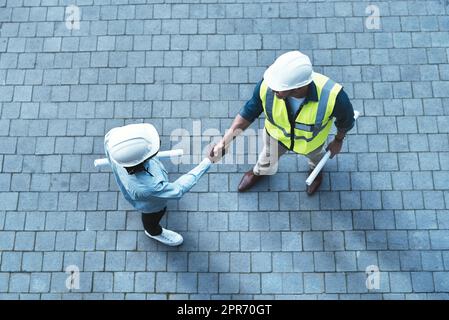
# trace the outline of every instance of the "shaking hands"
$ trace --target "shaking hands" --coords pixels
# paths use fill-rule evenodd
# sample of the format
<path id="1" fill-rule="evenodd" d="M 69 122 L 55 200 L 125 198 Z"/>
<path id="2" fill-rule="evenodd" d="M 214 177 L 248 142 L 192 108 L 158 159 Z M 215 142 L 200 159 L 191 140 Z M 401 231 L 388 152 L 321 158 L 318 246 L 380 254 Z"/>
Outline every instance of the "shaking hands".
<path id="1" fill-rule="evenodd" d="M 224 156 L 226 152 L 226 148 L 224 143 L 222 139 L 221 141 L 211 147 L 208 156 L 209 160 L 214 163 L 218 162 Z"/>

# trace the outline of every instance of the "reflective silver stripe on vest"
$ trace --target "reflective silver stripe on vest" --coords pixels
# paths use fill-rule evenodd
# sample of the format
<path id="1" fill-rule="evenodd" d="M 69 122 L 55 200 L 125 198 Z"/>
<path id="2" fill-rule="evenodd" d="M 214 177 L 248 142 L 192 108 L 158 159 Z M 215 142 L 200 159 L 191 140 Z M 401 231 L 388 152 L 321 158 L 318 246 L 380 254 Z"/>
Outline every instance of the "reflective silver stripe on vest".
<path id="1" fill-rule="evenodd" d="M 275 124 L 272 114 L 273 105 L 274 99 L 274 95 L 273 91 L 269 88 L 267 88 L 266 97 L 266 104 L 265 108 L 267 115 L 267 117 L 272 124 Z"/>
<path id="2" fill-rule="evenodd" d="M 330 93 L 335 84 L 335 82 L 330 79 L 328 79 L 325 84 L 321 91 L 319 103 L 315 121 L 315 124 L 313 130 L 313 135 L 314 137 L 319 134 L 322 128 L 322 124 L 327 108 L 328 101 L 329 99 Z"/>
<path id="3" fill-rule="evenodd" d="M 272 113 L 274 98 L 274 92 L 269 88 L 267 88 L 266 96 L 265 109 L 267 116 L 268 121 L 282 131 L 285 136 L 289 138 L 291 137 L 291 134 L 288 132 L 282 127 L 275 123 L 274 119 L 273 118 Z"/>
<path id="4" fill-rule="evenodd" d="M 308 125 L 300 123 L 295 123 L 295 128 L 299 130 L 310 132 L 313 132 L 314 126 L 312 125 Z"/>

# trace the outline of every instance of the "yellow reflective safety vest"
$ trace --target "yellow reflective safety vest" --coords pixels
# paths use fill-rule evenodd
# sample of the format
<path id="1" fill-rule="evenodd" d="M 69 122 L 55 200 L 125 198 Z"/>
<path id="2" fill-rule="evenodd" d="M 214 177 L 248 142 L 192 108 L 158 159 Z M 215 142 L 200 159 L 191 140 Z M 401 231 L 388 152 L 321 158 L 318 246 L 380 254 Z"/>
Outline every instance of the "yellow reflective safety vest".
<path id="1" fill-rule="evenodd" d="M 259 93 L 265 115 L 265 128 L 268 134 L 273 138 L 277 140 L 290 150 L 300 154 L 308 154 L 324 144 L 328 136 L 334 120 L 331 116 L 335 104 L 336 98 L 342 87 L 341 85 L 321 74 L 313 72 L 312 78 L 317 90 L 318 101 L 308 101 L 299 108 L 299 113 L 290 121 L 285 101 L 276 97 L 274 93 L 263 80 Z"/>

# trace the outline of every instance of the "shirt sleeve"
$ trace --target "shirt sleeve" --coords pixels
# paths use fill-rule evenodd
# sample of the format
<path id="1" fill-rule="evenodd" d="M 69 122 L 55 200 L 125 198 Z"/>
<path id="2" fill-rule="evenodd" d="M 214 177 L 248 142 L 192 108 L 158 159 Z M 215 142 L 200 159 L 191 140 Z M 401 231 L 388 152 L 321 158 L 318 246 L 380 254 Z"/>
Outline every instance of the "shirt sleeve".
<path id="1" fill-rule="evenodd" d="M 160 182 L 150 190 L 148 195 L 155 197 L 167 199 L 179 199 L 194 186 L 195 186 L 198 181 L 207 171 L 211 165 L 211 161 L 206 157 L 200 164 L 186 174 L 180 177 L 174 182 L 162 181 Z"/>
<path id="2" fill-rule="evenodd" d="M 334 109 L 331 116 L 336 118 L 335 124 L 338 130 L 345 133 L 349 131 L 353 128 L 355 122 L 354 117 L 354 112 L 353 107 L 345 91 L 342 89 L 337 95 L 335 104 Z"/>
<path id="3" fill-rule="evenodd" d="M 262 102 L 259 94 L 262 81 L 263 80 L 259 81 L 254 90 L 252 98 L 246 102 L 246 103 L 241 109 L 239 113 L 243 118 L 250 122 L 252 122 L 257 118 L 258 118 L 263 111 Z"/>

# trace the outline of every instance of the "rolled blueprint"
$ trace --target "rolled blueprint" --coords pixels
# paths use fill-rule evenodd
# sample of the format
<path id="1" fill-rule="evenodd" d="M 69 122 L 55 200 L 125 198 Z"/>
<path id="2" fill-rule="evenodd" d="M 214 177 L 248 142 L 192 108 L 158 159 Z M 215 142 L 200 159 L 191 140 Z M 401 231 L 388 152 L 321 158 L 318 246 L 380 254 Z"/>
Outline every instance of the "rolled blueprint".
<path id="1" fill-rule="evenodd" d="M 158 152 L 158 154 L 154 157 L 161 158 L 165 158 L 178 156 L 182 156 L 183 154 L 183 150 L 181 149 L 173 149 L 175 150 L 162 151 Z M 106 158 L 102 158 L 100 159 L 96 159 L 94 162 L 94 166 L 97 167 L 101 168 L 104 167 L 109 167 L 109 160 Z"/>
<path id="2" fill-rule="evenodd" d="M 322 169 L 327 161 L 329 160 L 331 153 L 332 152 L 328 151 L 326 153 L 315 168 L 310 175 L 306 180 L 306 184 L 309 186 L 312 184 L 316 177 Z M 357 120 L 357 119 L 360 115 L 360 112 L 358 111 L 354 111 L 354 119 Z"/>

